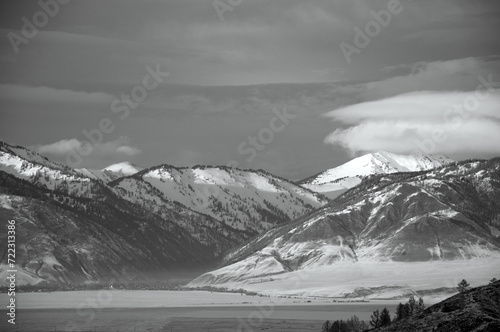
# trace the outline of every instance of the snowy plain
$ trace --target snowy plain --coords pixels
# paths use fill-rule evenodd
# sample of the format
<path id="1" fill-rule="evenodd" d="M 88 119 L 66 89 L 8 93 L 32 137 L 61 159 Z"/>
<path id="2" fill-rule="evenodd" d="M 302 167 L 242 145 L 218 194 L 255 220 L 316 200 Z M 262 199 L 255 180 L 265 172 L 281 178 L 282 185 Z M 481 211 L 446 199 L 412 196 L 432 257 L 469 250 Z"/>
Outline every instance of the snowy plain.
<path id="1" fill-rule="evenodd" d="M 477 258 L 466 260 L 415 262 L 383 262 L 377 261 L 339 262 L 333 265 L 315 268 L 265 276 L 252 277 L 215 285 L 219 287 L 226 287 L 230 289 L 243 289 L 267 295 L 278 296 L 319 297 L 326 298 L 346 298 L 368 300 L 394 299 L 407 297 L 418 292 L 428 294 L 427 296 L 438 301 L 448 297 L 462 279 L 466 279 L 473 287 L 487 284 L 493 277 L 500 278 L 500 258 L 495 257 Z M 187 285 L 192 287 L 202 286 L 205 279 L 198 279 Z"/>

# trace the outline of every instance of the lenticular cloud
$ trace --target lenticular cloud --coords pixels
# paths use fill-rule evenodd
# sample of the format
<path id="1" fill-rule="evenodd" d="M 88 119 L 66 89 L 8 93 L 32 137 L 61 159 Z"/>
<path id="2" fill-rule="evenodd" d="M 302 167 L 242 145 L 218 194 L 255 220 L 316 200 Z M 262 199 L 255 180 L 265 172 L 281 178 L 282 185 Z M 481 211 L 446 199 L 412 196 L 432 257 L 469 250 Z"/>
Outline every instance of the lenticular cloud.
<path id="1" fill-rule="evenodd" d="M 384 150 L 400 153 L 453 153 L 457 151 L 495 153 L 500 152 L 500 147 L 497 143 L 500 139 L 500 90 L 493 91 L 463 92 L 420 92 L 401 95 L 385 99 L 357 104 L 327 113 L 326 116 L 347 125 L 347 127 L 337 129 L 325 138 L 325 143 L 338 145 L 348 149 L 351 153 Z"/>

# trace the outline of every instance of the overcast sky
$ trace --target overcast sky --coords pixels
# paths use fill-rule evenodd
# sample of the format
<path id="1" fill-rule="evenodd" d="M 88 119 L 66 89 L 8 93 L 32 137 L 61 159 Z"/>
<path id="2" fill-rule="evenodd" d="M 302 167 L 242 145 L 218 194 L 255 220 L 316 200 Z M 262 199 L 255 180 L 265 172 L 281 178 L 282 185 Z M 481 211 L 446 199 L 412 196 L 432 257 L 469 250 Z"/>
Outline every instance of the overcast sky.
<path id="1" fill-rule="evenodd" d="M 79 167 L 102 168 L 115 162 L 130 161 L 145 167 L 163 163 L 179 166 L 232 164 L 244 168 L 263 169 L 291 179 L 300 179 L 368 152 L 383 150 L 399 153 L 444 153 L 455 159 L 476 157 L 487 158 L 500 155 L 500 29 L 500 2 L 496 0 L 353 0 L 95 0 L 41 0 L 45 7 L 36 1 L 2 0 L 0 14 L 0 140 L 34 148 L 53 160 Z M 97 144 L 87 144 L 90 135 Z"/>

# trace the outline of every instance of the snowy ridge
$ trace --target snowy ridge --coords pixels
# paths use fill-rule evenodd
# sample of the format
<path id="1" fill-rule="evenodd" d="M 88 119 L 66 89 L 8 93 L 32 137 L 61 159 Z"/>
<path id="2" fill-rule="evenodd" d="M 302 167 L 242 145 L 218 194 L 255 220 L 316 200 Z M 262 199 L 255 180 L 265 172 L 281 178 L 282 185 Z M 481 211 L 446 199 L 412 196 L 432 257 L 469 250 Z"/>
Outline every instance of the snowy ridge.
<path id="1" fill-rule="evenodd" d="M 132 175 L 138 172 L 143 170 L 144 168 L 133 164 L 129 162 L 122 162 L 108 166 L 103 169 L 99 170 L 82 168 L 75 170 L 80 173 L 91 178 L 100 180 L 106 183 L 117 179 L 123 177 Z"/>
<path id="2" fill-rule="evenodd" d="M 41 165 L 52 169 L 59 170 L 65 170 L 66 172 L 70 172 L 74 171 L 70 168 L 62 165 L 58 163 L 52 161 L 29 149 L 25 148 L 21 146 L 14 146 L 0 141 L 0 152 L 2 152 L 12 156 L 16 156 L 23 160 L 31 162 L 31 163 Z"/>
<path id="3" fill-rule="evenodd" d="M 256 234 L 276 225 L 295 219 L 327 203 L 325 199 L 310 191 L 294 184 L 261 171 L 255 171 L 235 169 L 224 167 L 208 167 L 178 168 L 167 165 L 162 165 L 145 170 L 134 175 L 112 182 L 114 188 L 128 193 L 121 195 L 127 199 L 152 201 L 154 198 L 146 193 L 137 194 L 146 183 L 157 190 L 152 196 L 160 195 L 162 200 L 170 202 L 177 202 L 194 211 L 213 217 L 229 227 L 246 232 Z"/>
<path id="4" fill-rule="evenodd" d="M 50 161 L 41 156 L 36 153 L 20 147 L 12 148 L 8 148 L 3 142 L 0 151 L 0 171 L 10 174 L 20 179 L 29 181 L 50 190 L 63 190 L 72 195 L 78 195 L 88 192 L 88 187 L 90 183 L 90 179 L 82 174 L 77 172 L 72 169 Z"/>
<path id="5" fill-rule="evenodd" d="M 299 182 L 302 186 L 311 190 L 325 194 L 333 198 L 337 196 L 335 192 L 345 190 L 353 187 L 361 182 L 362 177 L 375 174 L 387 174 L 401 172 L 410 172 L 427 170 L 445 165 L 455 161 L 443 155 L 434 155 L 430 156 L 422 155 L 406 155 L 396 154 L 382 151 L 361 156 L 339 166 L 325 171 L 313 177 L 303 180 Z"/>

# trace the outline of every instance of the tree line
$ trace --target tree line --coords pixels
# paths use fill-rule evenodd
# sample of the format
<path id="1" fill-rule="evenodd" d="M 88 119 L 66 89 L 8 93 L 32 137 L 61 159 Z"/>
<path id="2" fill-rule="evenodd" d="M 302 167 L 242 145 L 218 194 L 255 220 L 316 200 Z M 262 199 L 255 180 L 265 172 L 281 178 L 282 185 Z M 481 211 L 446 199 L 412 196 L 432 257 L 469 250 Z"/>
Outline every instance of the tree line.
<path id="1" fill-rule="evenodd" d="M 394 318 L 392 319 L 389 311 L 385 306 L 381 311 L 378 309 L 373 312 L 370 318 L 369 324 L 363 321 L 360 321 L 356 314 L 347 320 L 325 321 L 322 327 L 322 332 L 361 332 L 370 330 L 372 328 L 376 328 L 390 325 L 392 321 L 397 321 L 407 317 L 419 314 L 425 309 L 425 305 L 423 299 L 420 297 L 417 302 L 413 294 L 406 303 L 399 303 L 396 309 Z"/>
<path id="2" fill-rule="evenodd" d="M 381 311 L 377 310 L 373 311 L 368 325 L 365 321 L 360 321 L 358 317 L 354 315 L 346 321 L 338 320 L 331 322 L 327 319 L 322 326 L 322 332 L 362 332 L 371 330 L 373 328 L 388 326 L 393 322 L 401 320 L 407 317 L 415 316 L 421 314 L 425 309 L 424 299 L 420 296 L 417 301 L 413 295 L 411 295 L 406 303 L 399 303 L 397 306 L 394 315 L 392 319 L 389 310 L 385 307 Z M 460 293 L 467 292 L 470 288 L 470 284 L 464 279 L 459 282 L 456 288 Z M 490 279 L 490 284 L 496 282 L 496 278 Z"/>

